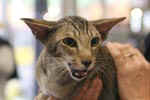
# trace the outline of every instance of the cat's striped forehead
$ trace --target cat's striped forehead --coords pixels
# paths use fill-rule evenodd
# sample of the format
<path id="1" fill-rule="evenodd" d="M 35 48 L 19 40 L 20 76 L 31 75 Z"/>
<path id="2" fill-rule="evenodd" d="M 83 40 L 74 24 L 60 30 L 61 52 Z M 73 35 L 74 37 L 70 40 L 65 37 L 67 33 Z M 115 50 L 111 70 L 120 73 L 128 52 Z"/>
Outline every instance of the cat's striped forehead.
<path id="1" fill-rule="evenodd" d="M 89 22 L 85 19 L 81 17 L 77 16 L 67 16 L 67 17 L 60 19 L 59 22 L 69 23 L 73 23 L 81 25 L 85 25 L 83 24 L 87 23 Z"/>
<path id="2" fill-rule="evenodd" d="M 96 29 L 91 26 L 90 22 L 87 22 L 89 21 L 81 17 L 77 16 L 69 16 L 67 17 L 66 17 L 58 21 L 58 23 L 62 23 L 64 26 L 64 23 L 67 27 L 66 31 L 67 29 L 67 31 L 71 31 L 70 35 L 74 35 L 79 38 L 82 36 L 80 35 L 88 35 L 88 37 L 95 36 L 97 34 L 99 34 L 97 30 L 96 32 Z"/>
<path id="3" fill-rule="evenodd" d="M 73 26 L 76 30 L 87 30 L 88 28 L 88 21 L 85 19 L 81 17 L 77 16 L 70 16 L 66 17 L 60 20 L 59 22 L 62 23 L 68 24 Z"/>

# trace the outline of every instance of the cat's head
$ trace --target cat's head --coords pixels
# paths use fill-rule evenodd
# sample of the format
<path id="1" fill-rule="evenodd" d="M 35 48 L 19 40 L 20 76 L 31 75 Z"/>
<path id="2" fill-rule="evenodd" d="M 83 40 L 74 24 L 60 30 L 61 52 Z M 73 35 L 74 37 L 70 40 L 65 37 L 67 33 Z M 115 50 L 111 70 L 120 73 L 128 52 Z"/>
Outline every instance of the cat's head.
<path id="1" fill-rule="evenodd" d="M 101 47 L 103 42 L 106 38 L 109 32 L 113 26 L 122 21 L 126 18 L 125 17 L 117 18 L 104 19 L 93 21 L 87 21 L 86 19 L 76 16 L 71 16 L 63 18 L 56 22 L 42 20 L 32 19 L 23 19 L 25 22 L 31 29 L 36 38 L 42 42 L 48 50 L 46 51 L 55 57 L 59 57 L 65 61 L 66 63 L 67 70 L 68 70 L 72 78 L 76 80 L 80 80 L 84 79 L 87 75 L 87 73 L 93 69 L 95 65 L 96 59 L 97 50 Z"/>

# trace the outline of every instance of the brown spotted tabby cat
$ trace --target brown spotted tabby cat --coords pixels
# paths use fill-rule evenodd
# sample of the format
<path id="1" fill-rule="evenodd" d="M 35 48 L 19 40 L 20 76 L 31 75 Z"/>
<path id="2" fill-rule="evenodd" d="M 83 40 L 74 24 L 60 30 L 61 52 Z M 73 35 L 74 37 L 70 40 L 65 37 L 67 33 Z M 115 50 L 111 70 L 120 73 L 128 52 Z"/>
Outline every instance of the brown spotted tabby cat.
<path id="1" fill-rule="evenodd" d="M 104 40 L 105 40 L 110 29 L 115 25 L 125 19 L 124 17 L 120 18 L 115 18 L 105 19 L 94 21 L 87 21 L 86 19 L 76 16 L 70 16 L 61 19 L 56 22 L 41 20 L 32 19 L 24 18 L 25 23 L 30 27 L 33 33 L 36 37 L 38 39 L 44 44 L 44 48 L 40 55 L 36 69 L 36 76 L 40 89 L 40 93 L 37 98 L 40 100 L 48 100 L 47 98 L 51 96 L 55 98 L 54 100 L 119 100 L 117 85 L 116 72 L 113 60 L 107 49 L 103 44 Z M 89 97 L 84 98 L 83 94 L 81 98 L 79 96 L 83 88 L 85 95 L 92 86 L 92 82 L 98 77 L 98 80 L 102 81 L 102 91 L 96 91 L 97 87 L 101 84 L 96 84 L 95 91 L 91 92 Z M 91 98 L 95 93 L 99 93 L 96 97 Z M 88 84 L 86 92 L 83 87 Z"/>

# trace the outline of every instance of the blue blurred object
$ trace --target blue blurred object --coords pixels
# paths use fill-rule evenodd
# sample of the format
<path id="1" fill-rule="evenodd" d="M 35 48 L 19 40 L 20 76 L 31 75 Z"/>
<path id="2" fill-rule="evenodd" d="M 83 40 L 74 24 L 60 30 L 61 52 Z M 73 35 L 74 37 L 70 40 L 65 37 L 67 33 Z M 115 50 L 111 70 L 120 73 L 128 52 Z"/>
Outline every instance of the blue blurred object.
<path id="1" fill-rule="evenodd" d="M 150 63 L 150 31 L 145 38 L 144 42 L 145 46 L 144 56 Z"/>

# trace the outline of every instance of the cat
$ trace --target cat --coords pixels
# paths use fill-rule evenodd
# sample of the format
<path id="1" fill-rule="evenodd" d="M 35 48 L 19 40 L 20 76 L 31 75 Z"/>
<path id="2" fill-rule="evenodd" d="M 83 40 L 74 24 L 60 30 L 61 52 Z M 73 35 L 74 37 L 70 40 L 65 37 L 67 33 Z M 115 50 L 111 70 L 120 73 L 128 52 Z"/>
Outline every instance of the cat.
<path id="1" fill-rule="evenodd" d="M 37 63 L 36 70 L 36 78 L 38 82 L 40 89 L 39 100 L 47 100 L 48 96 L 52 96 L 60 100 L 73 100 L 73 98 L 84 85 L 86 82 L 86 80 L 90 80 L 90 83 L 97 75 L 101 81 L 102 80 L 103 87 L 102 91 L 99 95 L 96 100 L 119 100 L 119 96 L 118 92 L 116 74 L 115 64 L 112 57 L 107 49 L 103 44 L 107 37 L 109 32 L 112 28 L 114 26 L 125 19 L 125 17 L 115 18 L 102 19 L 94 21 L 89 21 L 81 17 L 77 16 L 67 16 L 55 22 L 55 21 L 38 20 L 38 19 L 23 18 L 22 20 L 29 26 L 32 32 L 37 39 L 41 41 L 44 46 Z"/>

